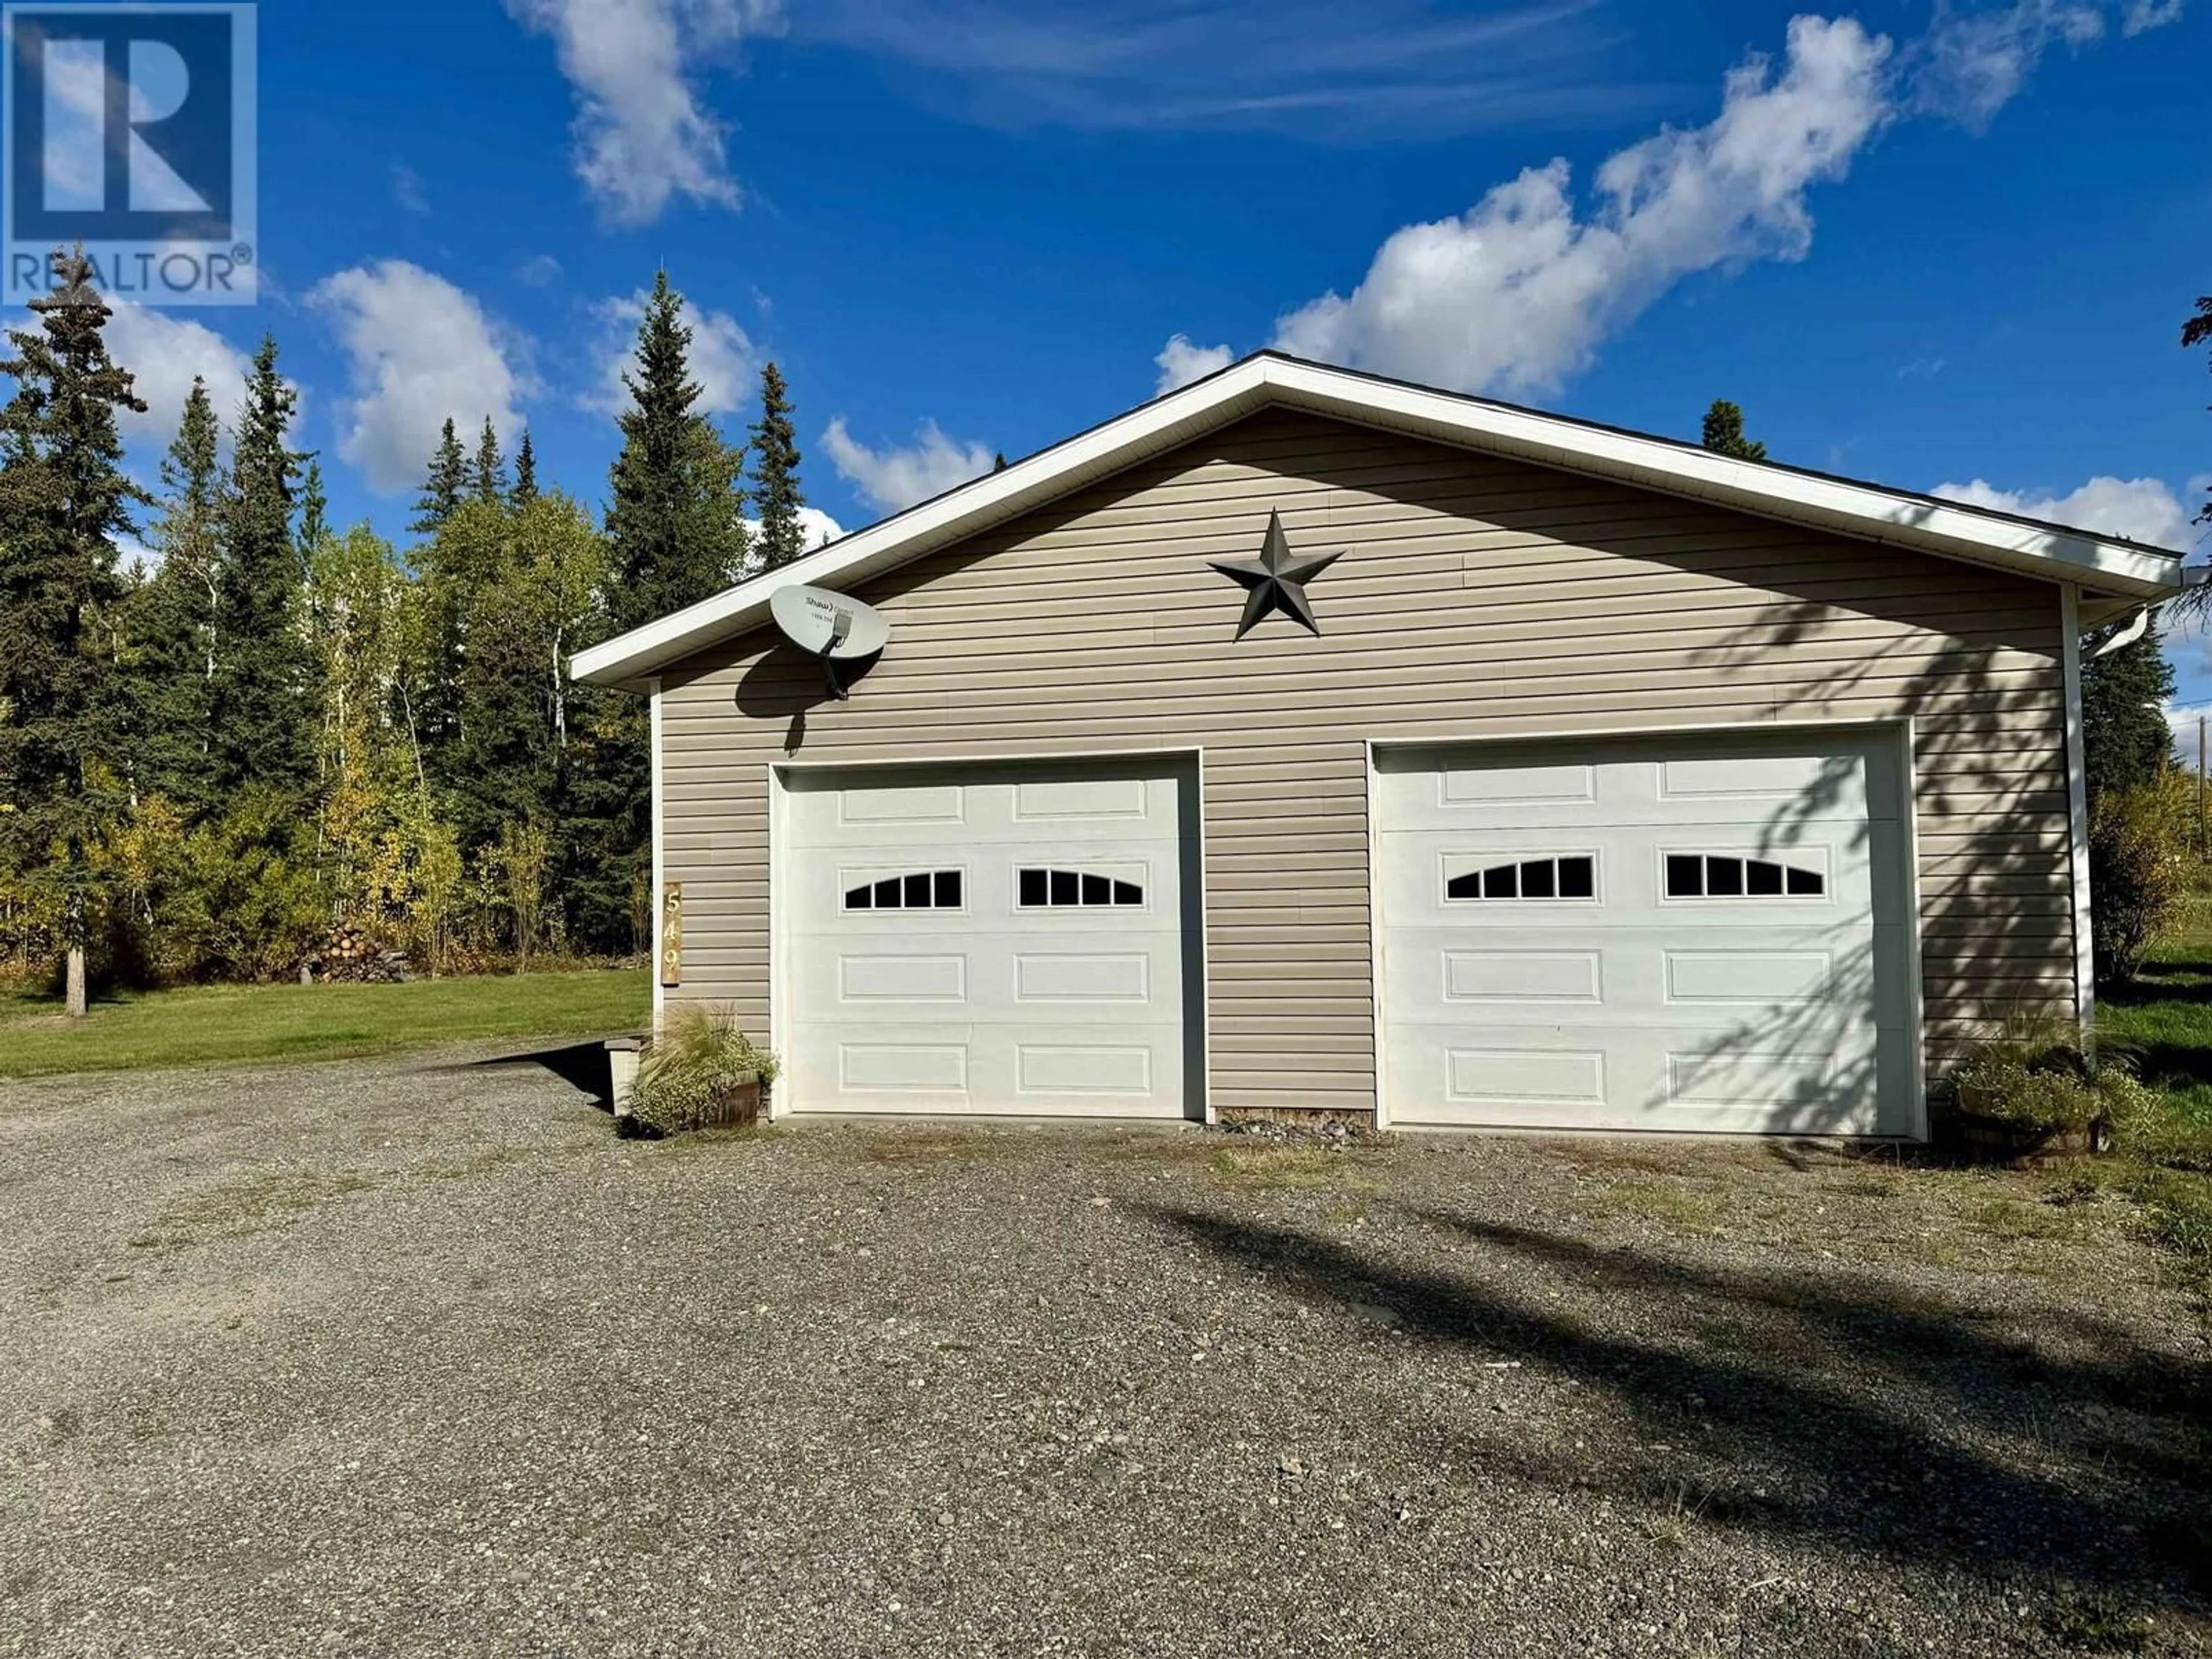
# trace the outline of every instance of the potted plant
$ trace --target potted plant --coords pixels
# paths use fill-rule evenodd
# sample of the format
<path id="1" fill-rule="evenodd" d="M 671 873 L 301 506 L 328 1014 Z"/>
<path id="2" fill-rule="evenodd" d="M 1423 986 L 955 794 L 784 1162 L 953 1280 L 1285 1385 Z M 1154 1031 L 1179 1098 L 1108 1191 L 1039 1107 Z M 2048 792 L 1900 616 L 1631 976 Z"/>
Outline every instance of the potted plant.
<path id="1" fill-rule="evenodd" d="M 2074 1028 L 2047 1014 L 2009 1018 L 1998 1036 L 1983 1043 L 1950 1075 L 1949 1085 L 1961 1137 L 1971 1150 L 2011 1163 L 2106 1152 L 2112 1145 L 2116 1125 L 2139 1112 L 2146 1092 L 2116 1053 L 2092 1055 Z"/>
<path id="2" fill-rule="evenodd" d="M 714 1127 L 751 1127 L 758 1121 L 765 1094 L 778 1069 L 774 1055 L 750 1042 L 727 1009 L 691 1006 L 677 1010 L 647 1042 L 629 1097 L 629 1114 L 647 1133 L 663 1135 Z"/>

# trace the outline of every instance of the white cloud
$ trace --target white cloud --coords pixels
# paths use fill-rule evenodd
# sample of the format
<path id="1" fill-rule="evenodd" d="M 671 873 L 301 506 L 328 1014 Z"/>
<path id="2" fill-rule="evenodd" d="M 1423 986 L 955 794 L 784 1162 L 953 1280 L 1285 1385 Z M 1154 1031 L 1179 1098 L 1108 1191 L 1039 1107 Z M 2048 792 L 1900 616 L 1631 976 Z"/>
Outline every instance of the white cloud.
<path id="1" fill-rule="evenodd" d="M 1719 114 L 1705 127 L 1663 130 L 1601 163 L 1588 200 L 1577 200 L 1564 158 L 1494 186 L 1462 216 L 1404 226 L 1385 240 L 1350 295 L 1331 291 L 1279 319 L 1273 343 L 1285 351 L 1463 390 L 1548 391 L 1591 361 L 1598 346 L 1688 276 L 1758 259 L 1796 260 L 1808 252 L 1814 228 L 1807 197 L 1814 185 L 1838 179 L 1887 122 L 1933 113 L 1979 125 L 2014 94 L 2053 44 L 2079 47 L 2105 33 L 2118 0 L 2032 0 L 1966 14 L 1940 2 L 1934 23 L 1901 51 L 1853 19 L 1800 15 L 1790 20 L 1780 67 L 1755 55 L 1726 75 Z M 2124 0 L 2124 33 L 2172 21 L 2177 0 Z"/>
<path id="2" fill-rule="evenodd" d="M 2123 15 L 2122 33 L 2130 37 L 2178 21 L 2184 13 L 2184 0 L 2130 0 Z"/>
<path id="3" fill-rule="evenodd" d="M 1494 188 L 1463 216 L 1402 228 L 1384 242 L 1363 282 L 1347 298 L 1332 292 L 1279 319 L 1275 343 L 1288 352 L 1464 389 L 1550 387 L 1589 361 L 1596 344 L 1686 275 L 1737 260 L 1802 258 L 1812 236 L 1804 194 L 1813 183 L 1840 176 L 1887 113 L 1884 68 L 1891 46 L 1853 21 L 1799 16 L 1790 23 L 1786 60 L 1778 76 L 1757 56 L 1728 74 L 1720 115 L 1705 128 L 1665 131 L 1608 158 L 1595 173 L 1599 204 L 1583 217 L 1569 194 L 1569 165 L 1559 159 Z"/>
<path id="4" fill-rule="evenodd" d="M 2018 0 L 2014 5 L 1977 12 L 1960 12 L 1941 4 L 1929 31 L 1909 49 L 1905 58 L 1911 82 L 1911 101 L 1915 112 L 1941 116 L 1978 130 L 2017 94 L 2045 52 L 2057 43 L 2075 50 L 2097 40 L 2105 31 L 2105 19 L 2098 6 L 2073 0 Z"/>
<path id="5" fill-rule="evenodd" d="M 165 447 L 174 438 L 193 377 L 204 376 L 216 414 L 227 430 L 234 424 L 251 368 L 251 356 L 204 325 L 171 312 L 147 307 L 125 299 L 110 299 L 112 315 L 105 330 L 112 360 L 133 374 L 137 394 L 149 404 L 146 414 L 120 411 L 120 425 L 127 441 L 149 441 Z"/>
<path id="6" fill-rule="evenodd" d="M 2147 477 L 2128 479 L 2100 475 L 2067 494 L 2000 489 L 1978 477 L 1966 483 L 1943 483 L 1930 492 L 1939 497 L 2130 539 L 2173 550 L 2188 550 L 2197 538 L 2190 521 L 2193 512 L 2163 480 Z"/>
<path id="7" fill-rule="evenodd" d="M 526 285 L 537 288 L 548 287 L 559 279 L 562 273 L 562 268 L 558 259 L 550 254 L 541 253 L 531 257 L 516 268 L 515 277 Z"/>
<path id="8" fill-rule="evenodd" d="M 403 210 L 416 215 L 428 215 L 432 210 L 421 177 L 412 167 L 403 161 L 394 161 L 392 165 L 391 176 L 394 199 Z"/>
<path id="9" fill-rule="evenodd" d="M 702 64 L 731 51 L 744 36 L 773 30 L 781 21 L 781 0 L 507 0 L 508 13 L 526 27 L 554 38 L 560 67 L 578 97 L 574 170 L 608 219 L 623 226 L 651 222 L 678 195 L 703 204 L 736 208 L 741 194 L 726 166 L 725 125 L 702 102 L 698 75 Z"/>
<path id="10" fill-rule="evenodd" d="M 792 11 L 793 31 L 890 61 L 901 91 L 963 118 L 1018 129 L 1044 124 L 1097 130 L 1261 130 L 1292 132 L 1302 143 L 1337 138 L 1400 142 L 1539 121 L 1549 125 L 1616 122 L 1656 105 L 1673 89 L 1624 81 L 1620 29 L 1593 0 L 1508 0 L 1474 9 L 1443 0 L 1091 0 L 1083 6 L 1045 6 L 1014 0 L 811 0 Z"/>
<path id="11" fill-rule="evenodd" d="M 1228 366 L 1235 359 L 1231 348 L 1225 344 L 1209 347 L 1196 347 L 1185 334 L 1179 332 L 1171 337 L 1153 361 L 1159 370 L 1155 392 L 1165 394 Z"/>
<path id="12" fill-rule="evenodd" d="M 825 512 L 813 507 L 801 507 L 798 512 L 804 550 L 811 553 L 830 542 L 841 538 L 845 532 L 837 521 Z M 748 515 L 744 521 L 749 534 L 757 537 L 760 521 L 757 517 Z"/>
<path id="13" fill-rule="evenodd" d="M 473 297 L 445 279 L 405 261 L 392 259 L 335 273 L 310 291 L 309 303 L 327 315 L 350 360 L 353 396 L 341 407 L 339 453 L 362 471 L 373 489 L 391 494 L 418 483 L 447 417 L 472 434 L 488 414 L 502 434 L 518 434 L 522 424 L 517 406 L 530 389 L 527 374 L 515 365 L 523 344 L 490 319 Z"/>
<path id="14" fill-rule="evenodd" d="M 759 356 L 745 331 L 728 313 L 695 307 L 687 302 L 682 316 L 692 336 L 687 360 L 691 377 L 702 390 L 694 411 L 708 416 L 739 409 L 750 395 L 759 367 Z M 637 332 L 650 298 L 648 290 L 640 289 L 629 295 L 610 297 L 593 308 L 601 328 L 596 381 L 580 399 L 583 407 L 611 416 L 629 408 L 631 398 L 623 376 L 635 368 Z"/>
<path id="15" fill-rule="evenodd" d="M 111 539 L 117 550 L 117 569 L 127 574 L 135 569 L 150 576 L 160 566 L 164 556 L 161 549 L 127 535 L 115 535 Z M 145 522 L 143 514 L 139 522 Z"/>
<path id="16" fill-rule="evenodd" d="M 873 450 L 852 439 L 842 416 L 831 420 L 821 440 L 836 470 L 876 506 L 892 513 L 937 495 L 993 470 L 995 453 L 985 443 L 962 443 L 947 436 L 933 420 L 923 422 L 912 446 Z"/>

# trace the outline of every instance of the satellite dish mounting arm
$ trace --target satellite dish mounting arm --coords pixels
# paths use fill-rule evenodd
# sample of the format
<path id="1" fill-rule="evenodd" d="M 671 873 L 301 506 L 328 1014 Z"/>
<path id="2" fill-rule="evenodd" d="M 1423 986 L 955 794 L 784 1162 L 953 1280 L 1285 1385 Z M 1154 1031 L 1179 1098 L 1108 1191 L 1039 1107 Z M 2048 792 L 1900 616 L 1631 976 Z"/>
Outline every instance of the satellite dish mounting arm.
<path id="1" fill-rule="evenodd" d="M 836 614 L 830 638 L 821 653 L 827 689 L 840 702 L 849 700 L 849 693 L 841 680 L 836 665 L 836 652 L 849 635 L 853 623 L 852 612 L 840 609 Z"/>

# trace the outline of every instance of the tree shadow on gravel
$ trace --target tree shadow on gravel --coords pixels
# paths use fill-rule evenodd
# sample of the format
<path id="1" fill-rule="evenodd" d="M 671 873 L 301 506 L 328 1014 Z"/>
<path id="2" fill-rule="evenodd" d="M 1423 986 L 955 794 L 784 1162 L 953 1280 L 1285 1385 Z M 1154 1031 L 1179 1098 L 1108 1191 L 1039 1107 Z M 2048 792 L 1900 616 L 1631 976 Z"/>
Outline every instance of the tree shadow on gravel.
<path id="1" fill-rule="evenodd" d="M 2204 1612 L 2212 1589 L 2212 1527 L 2203 1423 L 2209 1393 L 2202 1367 L 2179 1373 L 2115 1328 L 2080 1315 L 2078 1335 L 2095 1343 L 2096 1360 L 2060 1359 L 1977 1322 L 1844 1275 L 1687 1267 L 1628 1249 L 1601 1249 L 1571 1238 L 1432 1212 L 1421 1218 L 1462 1233 L 1492 1252 L 1483 1266 L 1528 1278 L 1535 1267 L 1634 1310 L 1638 1334 L 1461 1276 L 1293 1230 L 1196 1209 L 1158 1206 L 1153 1217 L 1221 1257 L 1303 1298 L 1391 1309 L 1409 1337 L 1566 1376 L 1636 1419 L 1638 1440 L 1671 1444 L 1715 1472 L 1699 1511 L 1707 1521 L 1774 1539 L 1838 1544 L 1893 1560 L 2011 1582 L 2027 1575 Z M 1543 1487 L 1589 1489 L 1633 1503 L 1655 1494 L 1636 1446 L 1565 1458 L 1530 1440 L 1468 1447 L 1468 1461 Z M 1477 1437 L 1456 1424 L 1407 1424 L 1424 1447 Z"/>

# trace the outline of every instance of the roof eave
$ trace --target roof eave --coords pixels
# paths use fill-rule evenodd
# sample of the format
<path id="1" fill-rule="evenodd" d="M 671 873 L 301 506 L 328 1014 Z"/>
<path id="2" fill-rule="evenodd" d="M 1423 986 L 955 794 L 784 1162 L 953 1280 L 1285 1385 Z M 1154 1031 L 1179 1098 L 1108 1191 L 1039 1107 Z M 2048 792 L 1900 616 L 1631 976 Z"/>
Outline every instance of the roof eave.
<path id="1" fill-rule="evenodd" d="M 1285 406 L 1727 507 L 1851 538 L 2067 582 L 2124 604 L 2158 601 L 2179 590 L 2181 555 L 1821 475 L 1735 459 L 1689 446 L 1263 353 L 831 544 L 803 559 L 586 650 L 572 659 L 572 673 L 586 683 L 641 691 L 666 666 L 760 625 L 774 592 L 793 584 L 831 581 L 856 585 L 909 560 L 986 530 L 1272 404 Z"/>

